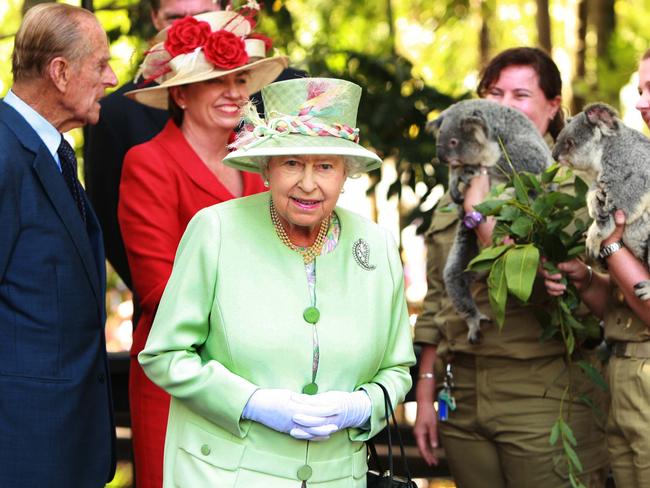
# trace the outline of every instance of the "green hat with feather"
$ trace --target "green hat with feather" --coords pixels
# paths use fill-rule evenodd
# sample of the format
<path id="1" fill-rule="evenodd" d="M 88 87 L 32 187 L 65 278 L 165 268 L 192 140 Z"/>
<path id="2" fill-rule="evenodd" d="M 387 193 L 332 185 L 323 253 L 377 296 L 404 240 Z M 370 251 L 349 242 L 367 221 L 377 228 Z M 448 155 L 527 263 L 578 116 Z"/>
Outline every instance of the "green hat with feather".
<path id="1" fill-rule="evenodd" d="M 229 148 L 234 150 L 223 159 L 224 164 L 246 171 L 259 172 L 269 157 L 284 155 L 338 155 L 357 160 L 358 166 L 368 171 L 378 168 L 382 162 L 379 157 L 359 144 L 359 130 L 356 126 L 357 112 L 362 89 L 358 85 L 344 80 L 329 78 L 300 78 L 269 84 L 261 90 L 266 114 L 264 119 L 260 118 L 255 107 L 250 103 L 245 114 L 245 125 Z"/>

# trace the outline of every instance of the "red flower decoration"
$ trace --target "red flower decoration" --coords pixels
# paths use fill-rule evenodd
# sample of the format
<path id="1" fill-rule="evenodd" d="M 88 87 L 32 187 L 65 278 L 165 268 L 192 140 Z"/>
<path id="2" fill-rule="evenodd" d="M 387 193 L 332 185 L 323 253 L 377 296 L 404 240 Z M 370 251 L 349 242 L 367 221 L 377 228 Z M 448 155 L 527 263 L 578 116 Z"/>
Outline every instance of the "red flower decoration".
<path id="1" fill-rule="evenodd" d="M 233 69 L 247 63 L 249 58 L 245 48 L 245 42 L 240 38 L 231 32 L 222 29 L 211 34 L 204 45 L 203 49 L 206 59 L 219 68 L 226 69 Z"/>
<path id="2" fill-rule="evenodd" d="M 199 21 L 192 17 L 188 16 L 174 21 L 169 30 L 164 45 L 165 48 L 172 57 L 182 54 L 190 53 L 199 47 L 203 46 L 209 37 L 211 32 L 210 24 L 204 21 Z"/>
<path id="3" fill-rule="evenodd" d="M 265 45 L 265 52 L 267 53 L 272 49 L 273 45 L 273 41 L 268 37 L 262 34 L 256 33 L 252 33 L 247 37 L 250 39 L 258 39 L 263 41 Z"/>

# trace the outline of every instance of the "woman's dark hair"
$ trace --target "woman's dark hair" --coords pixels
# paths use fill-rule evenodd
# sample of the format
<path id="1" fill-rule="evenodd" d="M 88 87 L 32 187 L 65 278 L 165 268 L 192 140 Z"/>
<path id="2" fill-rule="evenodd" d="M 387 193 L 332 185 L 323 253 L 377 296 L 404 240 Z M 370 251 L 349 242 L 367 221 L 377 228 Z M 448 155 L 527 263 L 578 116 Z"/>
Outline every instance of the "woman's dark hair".
<path id="1" fill-rule="evenodd" d="M 184 112 L 176 102 L 170 93 L 168 96 L 168 110 L 170 118 L 180 129 L 183 121 Z"/>
<path id="2" fill-rule="evenodd" d="M 650 49 L 649 49 L 647 50 L 646 50 L 641 59 L 642 61 L 648 59 L 650 59 Z"/>
<path id="3" fill-rule="evenodd" d="M 552 100 L 561 95 L 562 89 L 562 82 L 559 70 L 556 64 L 546 52 L 538 48 L 528 47 L 517 47 L 503 51 L 495 56 L 482 71 L 480 80 L 476 91 L 480 97 L 485 97 L 491 88 L 498 80 L 502 71 L 509 66 L 531 66 L 538 75 L 540 89 L 548 100 Z M 549 124 L 548 131 L 554 140 L 565 125 L 563 112 L 561 107 Z"/>

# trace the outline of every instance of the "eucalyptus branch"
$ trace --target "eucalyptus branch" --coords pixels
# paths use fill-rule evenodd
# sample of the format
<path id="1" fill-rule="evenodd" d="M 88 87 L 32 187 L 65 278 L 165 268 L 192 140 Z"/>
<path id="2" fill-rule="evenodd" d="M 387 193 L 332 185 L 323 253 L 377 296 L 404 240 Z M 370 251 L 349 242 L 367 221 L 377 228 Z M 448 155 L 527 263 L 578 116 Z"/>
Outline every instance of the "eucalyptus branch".
<path id="1" fill-rule="evenodd" d="M 532 303 L 530 299 L 542 255 L 548 260 L 542 266 L 552 272 L 558 272 L 556 264 L 579 254 L 584 251 L 584 234 L 591 220 L 582 217 L 579 213 L 585 211 L 587 186 L 580 178 L 575 177 L 572 189 L 566 183 L 572 175 L 564 175 L 555 164 L 539 175 L 515 171 L 501 141 L 499 141 L 511 170 L 508 182 L 493 189 L 486 200 L 475 207 L 481 214 L 495 217 L 498 223 L 493 233 L 493 244 L 480 252 L 467 267 L 474 271 L 488 271 L 487 285 L 490 301 L 498 328 L 503 327 L 507 301 L 514 299 L 535 309 L 542 329 L 541 340 L 560 340 L 564 347 L 568 383 L 562 394 L 557 420 L 551 429 L 550 441 L 553 446 L 560 441 L 572 488 L 585 488 L 578 478 L 583 469 L 576 451 L 577 442 L 570 426 L 571 410 L 574 403 L 573 369 L 576 364 L 600 387 L 606 384 L 597 370 L 587 361 L 574 361 L 575 353 L 586 340 L 599 337 L 599 323 L 593 316 L 581 317 L 576 314 L 580 304 L 579 294 L 573 285 L 567 283 L 567 291 L 563 296 L 546 298 L 544 303 Z M 511 236 L 516 244 L 504 245 L 500 242 L 505 235 Z M 514 188 L 514 195 L 506 192 Z M 556 191 L 564 184 L 563 191 Z M 588 405 L 594 402 L 585 401 Z"/>

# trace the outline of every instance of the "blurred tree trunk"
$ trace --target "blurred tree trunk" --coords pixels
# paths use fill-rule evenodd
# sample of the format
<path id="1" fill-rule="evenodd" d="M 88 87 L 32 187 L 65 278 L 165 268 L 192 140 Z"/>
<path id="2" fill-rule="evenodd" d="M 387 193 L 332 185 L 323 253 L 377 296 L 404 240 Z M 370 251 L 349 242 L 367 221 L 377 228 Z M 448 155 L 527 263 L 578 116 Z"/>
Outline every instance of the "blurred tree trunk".
<path id="1" fill-rule="evenodd" d="M 396 42 L 395 29 L 394 18 L 391 0 L 386 0 L 386 18 L 389 28 L 389 37 L 391 54 L 394 59 L 396 56 Z"/>
<path id="2" fill-rule="evenodd" d="M 81 0 L 81 7 L 88 10 L 92 12 L 94 12 L 94 4 L 93 0 Z"/>
<path id="3" fill-rule="evenodd" d="M 575 61 L 575 70 L 573 83 L 574 89 L 573 98 L 570 105 L 571 113 L 575 114 L 582 110 L 586 100 L 584 86 L 585 88 L 586 62 L 586 38 L 588 18 L 588 0 L 580 0 L 577 7 L 577 31 Z"/>
<path id="4" fill-rule="evenodd" d="M 608 51 L 609 43 L 615 28 L 615 21 L 614 0 L 593 0 L 593 22 L 596 30 L 597 38 L 597 54 L 598 60 L 605 59 L 611 61 Z"/>
<path id="5" fill-rule="evenodd" d="M 616 25 L 616 17 L 614 9 L 614 0 L 593 0 L 593 7 L 590 12 L 591 16 L 593 11 L 592 23 L 597 36 L 596 49 L 596 74 L 594 81 L 590 87 L 590 93 L 597 94 L 598 98 L 608 103 L 616 105 L 618 102 L 618 92 L 621 85 L 613 86 L 608 81 L 613 73 L 617 73 L 620 68 L 619 64 L 618 55 L 611 47 L 611 43 Z"/>
<path id="6" fill-rule="evenodd" d="M 552 46 L 551 35 L 551 24 L 549 12 L 549 0 L 536 0 L 537 10 L 537 14 L 536 19 L 538 35 L 538 43 L 540 47 L 549 53 L 551 53 Z"/>
<path id="7" fill-rule="evenodd" d="M 494 13 L 494 0 L 480 0 L 480 8 L 481 26 L 479 34 L 479 66 L 481 70 L 487 65 L 491 57 L 490 48 L 490 38 L 489 25 Z"/>

